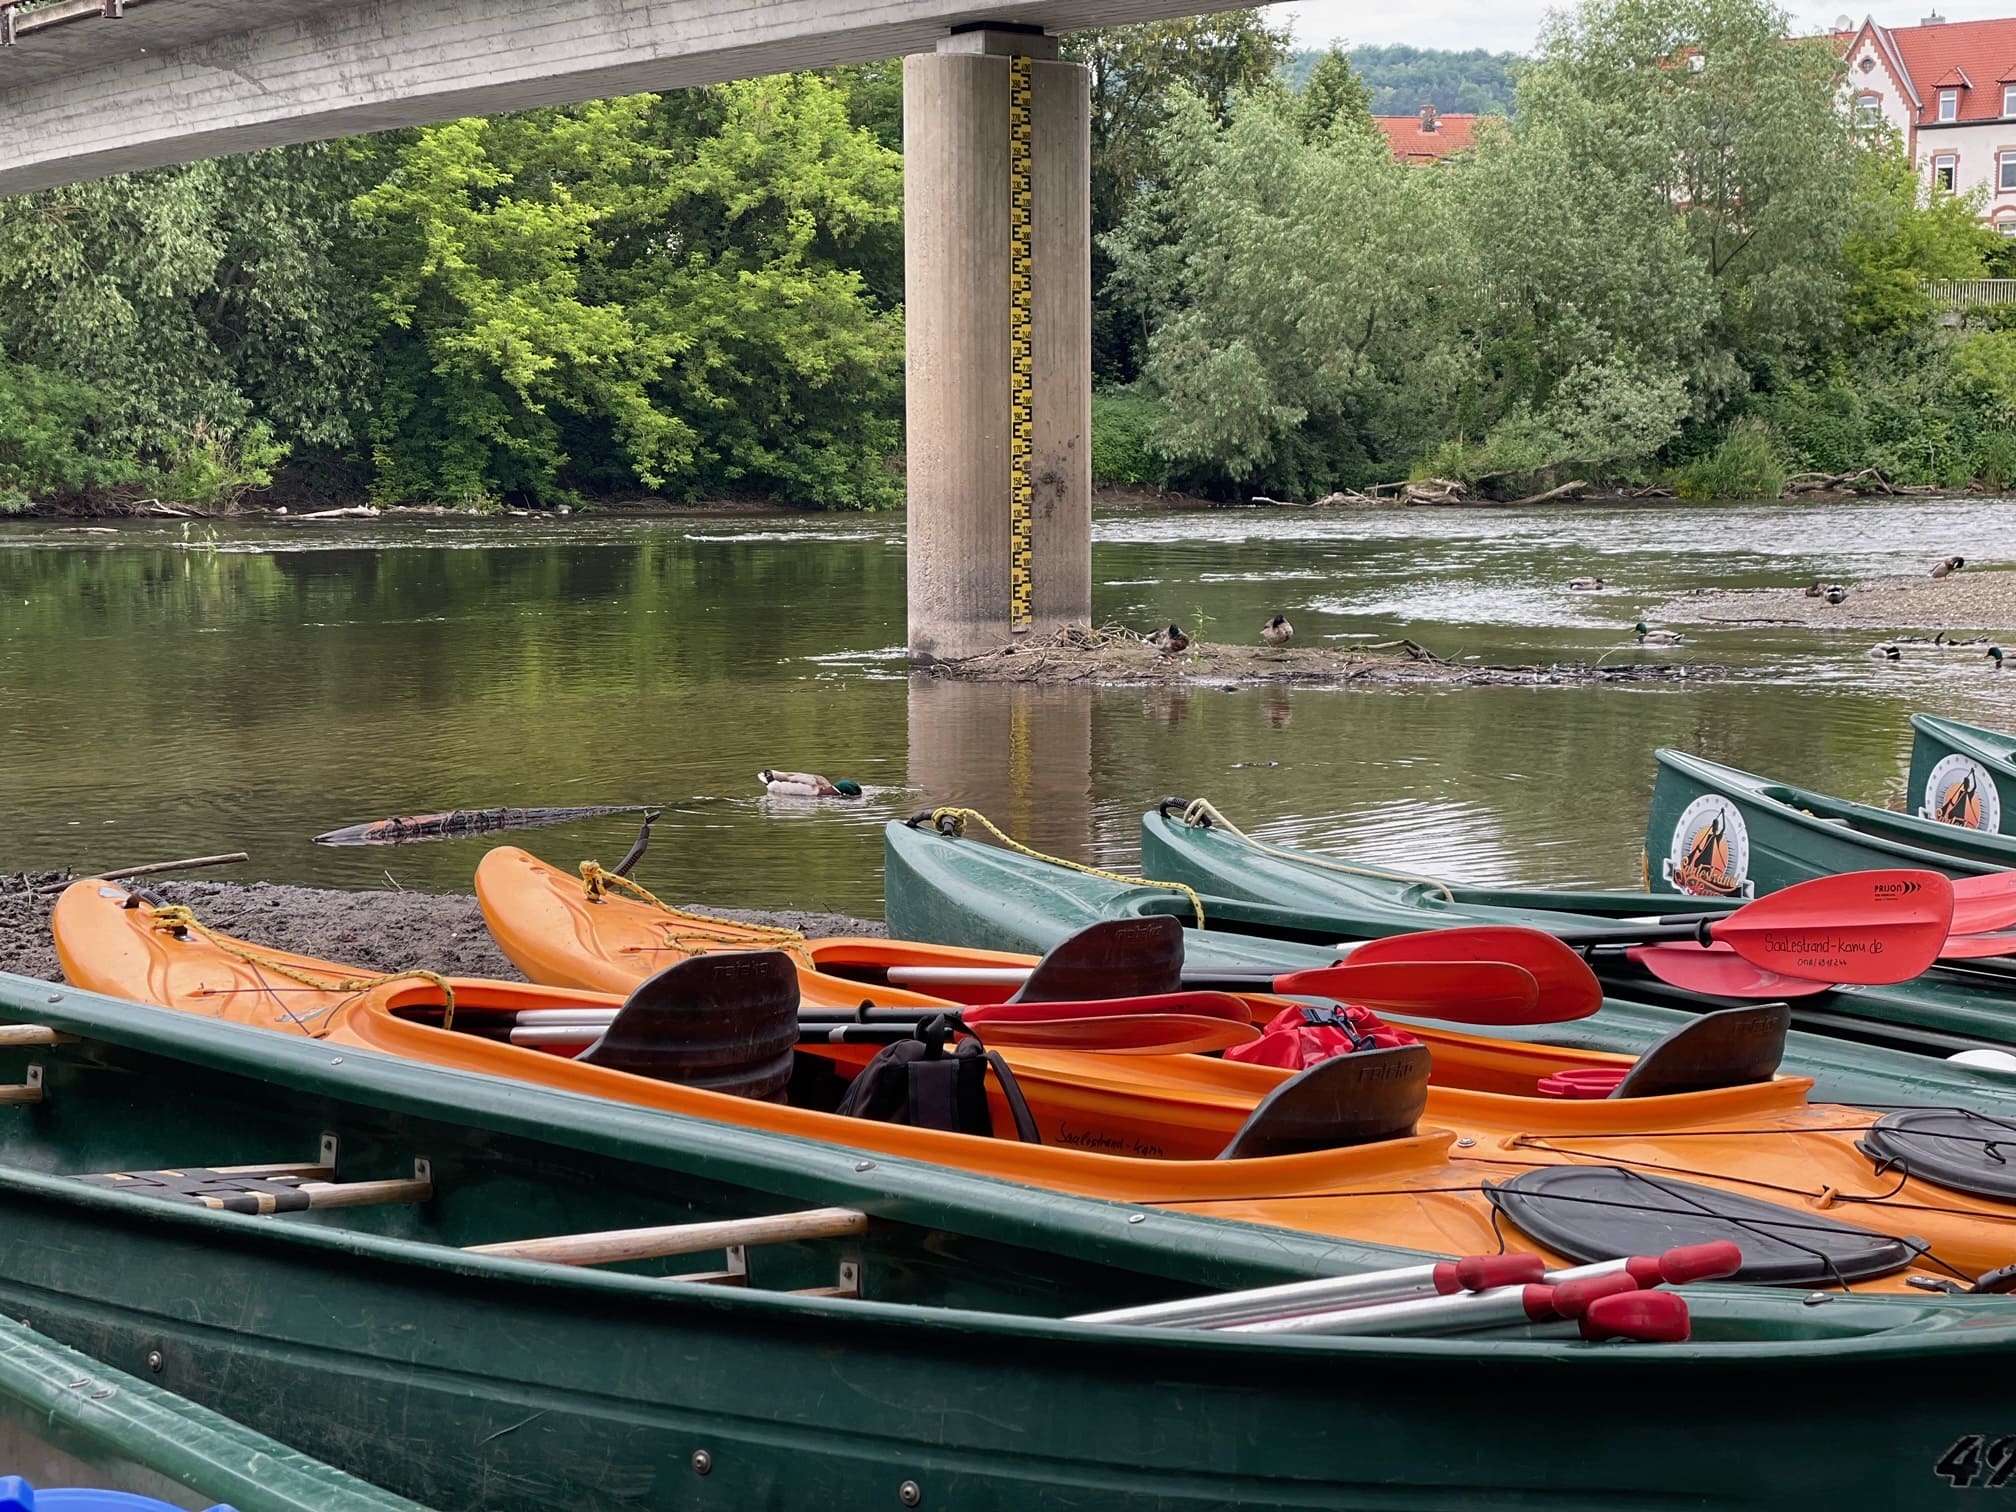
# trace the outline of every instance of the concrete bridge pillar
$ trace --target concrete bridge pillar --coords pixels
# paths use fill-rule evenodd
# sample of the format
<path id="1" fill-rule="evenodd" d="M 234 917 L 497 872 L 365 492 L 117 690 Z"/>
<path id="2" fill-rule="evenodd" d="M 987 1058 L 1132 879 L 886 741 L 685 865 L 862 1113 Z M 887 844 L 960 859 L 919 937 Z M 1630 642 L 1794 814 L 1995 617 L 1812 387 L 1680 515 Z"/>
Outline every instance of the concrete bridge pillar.
<path id="1" fill-rule="evenodd" d="M 1085 68 L 1057 61 L 1056 41 L 1034 29 L 986 28 L 953 33 L 934 52 L 905 59 L 908 556 L 908 642 L 913 659 L 957 658 L 1090 617 L 1090 86 Z"/>

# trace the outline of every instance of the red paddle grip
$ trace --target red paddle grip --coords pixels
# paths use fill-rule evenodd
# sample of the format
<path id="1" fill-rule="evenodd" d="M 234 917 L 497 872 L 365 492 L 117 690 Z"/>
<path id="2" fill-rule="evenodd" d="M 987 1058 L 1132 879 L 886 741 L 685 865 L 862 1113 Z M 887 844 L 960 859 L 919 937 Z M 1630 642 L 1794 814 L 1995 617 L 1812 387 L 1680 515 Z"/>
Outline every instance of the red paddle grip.
<path id="1" fill-rule="evenodd" d="M 1696 1281 L 1717 1279 L 1734 1274 L 1742 1265 L 1742 1253 L 1736 1242 L 1724 1240 L 1669 1249 L 1658 1257 L 1661 1281 L 1676 1285 Z"/>
<path id="2" fill-rule="evenodd" d="M 1590 1303 L 1579 1324 L 1583 1339 L 1593 1341 L 1620 1339 L 1642 1342 L 1684 1342 L 1690 1335 L 1690 1319 L 1685 1301 L 1676 1293 L 1643 1290 L 1598 1298 Z"/>
<path id="3" fill-rule="evenodd" d="M 1614 1271 L 1606 1274 L 1569 1280 L 1554 1286 L 1553 1309 L 1563 1318 L 1582 1318 L 1595 1302 L 1605 1297 L 1634 1293 L 1640 1289 L 1638 1280 L 1625 1271 Z"/>
<path id="4" fill-rule="evenodd" d="M 1470 1256 L 1451 1262 L 1439 1262 L 1435 1268 L 1435 1284 L 1437 1292 L 1447 1295 L 1460 1290 L 1475 1291 L 1539 1282 L 1546 1271 L 1544 1262 L 1538 1255 L 1522 1254 Z"/>

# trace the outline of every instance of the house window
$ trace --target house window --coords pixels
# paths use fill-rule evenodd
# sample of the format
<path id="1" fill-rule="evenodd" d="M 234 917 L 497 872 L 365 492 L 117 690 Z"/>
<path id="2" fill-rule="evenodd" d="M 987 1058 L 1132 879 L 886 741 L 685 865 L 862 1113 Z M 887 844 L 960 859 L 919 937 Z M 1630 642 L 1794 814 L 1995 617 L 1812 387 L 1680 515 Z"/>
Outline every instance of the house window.
<path id="1" fill-rule="evenodd" d="M 1996 229 L 2004 237 L 2016 239 L 2016 217 L 2001 219 L 1996 224 Z"/>
<path id="2" fill-rule="evenodd" d="M 2006 117 L 2016 117 L 2016 83 L 2004 83 L 2002 97 L 2002 115 Z"/>
<path id="3" fill-rule="evenodd" d="M 1957 163 L 1957 155 L 1945 154 L 1933 158 L 1933 184 L 1937 190 L 1949 193 L 1954 192 Z"/>
<path id="4" fill-rule="evenodd" d="M 1857 123 L 1864 126 L 1873 126 L 1879 123 L 1881 112 L 1881 96 L 1874 94 L 1863 94 L 1857 100 Z"/>
<path id="5" fill-rule="evenodd" d="M 1938 103 L 1938 121 L 1943 122 L 1952 122 L 1957 120 L 1958 102 L 1958 89 L 1947 89 L 1939 92 Z"/>
<path id="6" fill-rule="evenodd" d="M 1998 173 L 1997 178 L 1998 188 L 2003 191 L 2016 191 L 2016 151 L 2006 150 L 1998 153 Z"/>

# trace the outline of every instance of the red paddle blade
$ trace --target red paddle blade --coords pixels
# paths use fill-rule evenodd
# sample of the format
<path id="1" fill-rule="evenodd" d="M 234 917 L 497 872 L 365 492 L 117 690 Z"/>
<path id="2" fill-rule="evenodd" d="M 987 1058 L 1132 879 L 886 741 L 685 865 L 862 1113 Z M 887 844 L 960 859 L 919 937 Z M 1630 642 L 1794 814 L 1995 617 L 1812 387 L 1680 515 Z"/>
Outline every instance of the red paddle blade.
<path id="1" fill-rule="evenodd" d="M 1939 951 L 1939 960 L 1946 961 L 1988 958 L 2016 953 L 2016 929 L 1984 933 L 1955 933 L 1946 940 Z"/>
<path id="2" fill-rule="evenodd" d="M 1251 1023 L 1251 1012 L 1245 1000 L 1231 992 L 1189 991 L 1122 998 L 1104 998 L 1085 1001 L 1008 1002 L 967 1009 L 960 1015 L 966 1023 L 991 1036 L 997 1026 L 1009 1023 L 1030 1024 L 1059 1020 L 1087 1021 L 1107 1017 L 1167 1016 L 1180 1015 L 1213 1019 L 1244 1026 Z"/>
<path id="3" fill-rule="evenodd" d="M 1260 1031 L 1249 1023 L 1232 1023 L 1216 1017 L 1175 1012 L 1023 1021 L 991 1021 L 980 1032 L 985 1044 L 999 1048 L 1042 1048 L 1113 1054 L 1160 1054 L 1199 1053 L 1224 1049 L 1257 1038 Z"/>
<path id="4" fill-rule="evenodd" d="M 2006 930 L 2016 925 L 2016 871 L 2003 871 L 1954 880 L 1952 884 L 1955 900 L 1954 915 L 1951 931 L 1956 936 Z"/>
<path id="5" fill-rule="evenodd" d="M 1534 978 L 1539 992 L 1536 1022 L 1562 1022 L 1588 1017 L 1602 1006 L 1602 988 L 1585 960 L 1574 949 L 1542 931 L 1514 926 L 1489 925 L 1452 928 L 1395 935 L 1351 947 L 1348 964 L 1352 966 L 1406 962 L 1495 962 L 1520 966 Z"/>
<path id="6" fill-rule="evenodd" d="M 1951 883 L 1941 874 L 1925 870 L 1882 870 L 1815 878 L 1772 893 L 1709 925 L 1711 939 L 1726 943 L 1752 963 L 1789 976 L 1838 984 L 1878 985 L 1911 980 L 1933 964 L 1950 933 L 1954 909 Z"/>
<path id="7" fill-rule="evenodd" d="M 1395 962 L 1358 964 L 1355 955 L 1350 963 L 1334 967 L 1306 970 L 1275 978 L 1274 992 L 1328 998 L 1382 1011 L 1430 1017 L 1447 1022 L 1492 1025 L 1515 1025 L 1554 1021 L 1552 1016 L 1538 1011 L 1539 988 L 1531 971 L 1505 962 Z"/>
<path id="8" fill-rule="evenodd" d="M 1725 946 L 1702 946 L 1692 942 L 1677 942 L 1632 948 L 1625 954 L 1659 981 L 1696 993 L 1733 998 L 1783 999 L 1808 996 L 1833 990 L 1830 983 L 1793 978 L 1755 965 Z"/>

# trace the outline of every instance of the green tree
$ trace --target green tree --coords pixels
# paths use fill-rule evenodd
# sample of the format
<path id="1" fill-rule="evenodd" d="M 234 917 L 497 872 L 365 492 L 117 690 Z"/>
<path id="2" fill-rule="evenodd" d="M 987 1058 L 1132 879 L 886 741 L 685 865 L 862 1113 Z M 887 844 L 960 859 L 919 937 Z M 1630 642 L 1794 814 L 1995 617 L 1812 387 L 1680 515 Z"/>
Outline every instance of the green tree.
<path id="1" fill-rule="evenodd" d="M 130 462 L 108 454 L 95 421 L 106 409 L 106 398 L 84 384 L 23 365 L 0 362 L 0 514 L 17 512 L 38 498 L 76 493 L 96 487 L 130 481 L 138 471 Z"/>
<path id="2" fill-rule="evenodd" d="M 895 156 L 849 119 L 843 93 L 816 75 L 787 75 L 662 97 L 643 96 L 426 129 L 404 146 L 387 178 L 358 202 L 376 238 L 384 379 L 371 430 L 378 496 L 480 502 L 507 496 L 555 499 L 584 484 L 657 488 L 687 498 L 719 491 L 772 493 L 828 506 L 890 503 L 897 489 L 885 459 L 899 447 L 901 317 L 873 296 L 867 268 L 892 281 L 900 222 L 900 168 Z"/>
<path id="3" fill-rule="evenodd" d="M 1377 129 L 1371 118 L 1369 93 L 1341 45 L 1333 43 L 1318 59 L 1298 93 L 1293 117 L 1305 140 L 1341 130 L 1375 133 Z"/>
<path id="4" fill-rule="evenodd" d="M 1998 251 L 2000 238 L 1979 220 L 1983 194 L 1956 195 L 1928 187 L 1893 132 L 1869 136 L 1861 153 L 1853 207 L 1854 217 L 1842 248 L 1848 280 L 1843 309 L 1848 328 L 1863 342 L 1894 338 L 1925 326 L 1933 315 L 1929 281 L 1984 278 L 1989 254 Z"/>
<path id="5" fill-rule="evenodd" d="M 1541 59 L 1520 81 L 1519 115 L 1572 98 L 1590 107 L 1577 143 L 1588 173 L 1610 175 L 1679 217 L 1711 285 L 1711 323 L 1692 377 L 1697 404 L 1705 414 L 1741 394 L 1763 366 L 1777 361 L 1797 365 L 1832 336 L 1845 283 L 1840 249 L 1851 225 L 1857 150 L 1851 126 L 1836 99 L 1844 65 L 1825 39 L 1788 40 L 1786 14 L 1767 0 L 1586 0 L 1574 11 L 1554 14 L 1543 33 Z"/>
<path id="6" fill-rule="evenodd" d="M 1203 102 L 1214 117 L 1223 118 L 1236 92 L 1260 87 L 1270 81 L 1287 55 L 1288 31 L 1268 24 L 1260 8 L 1248 7 L 1185 18 L 1068 34 L 1061 45 L 1064 58 L 1084 64 L 1090 72 L 1091 183 L 1094 309 L 1094 373 L 1103 382 L 1124 383 L 1138 375 L 1143 331 L 1106 293 L 1113 265 L 1102 238 L 1125 221 L 1137 200 L 1163 183 L 1167 169 L 1158 142 L 1171 94 L 1179 86 Z"/>

